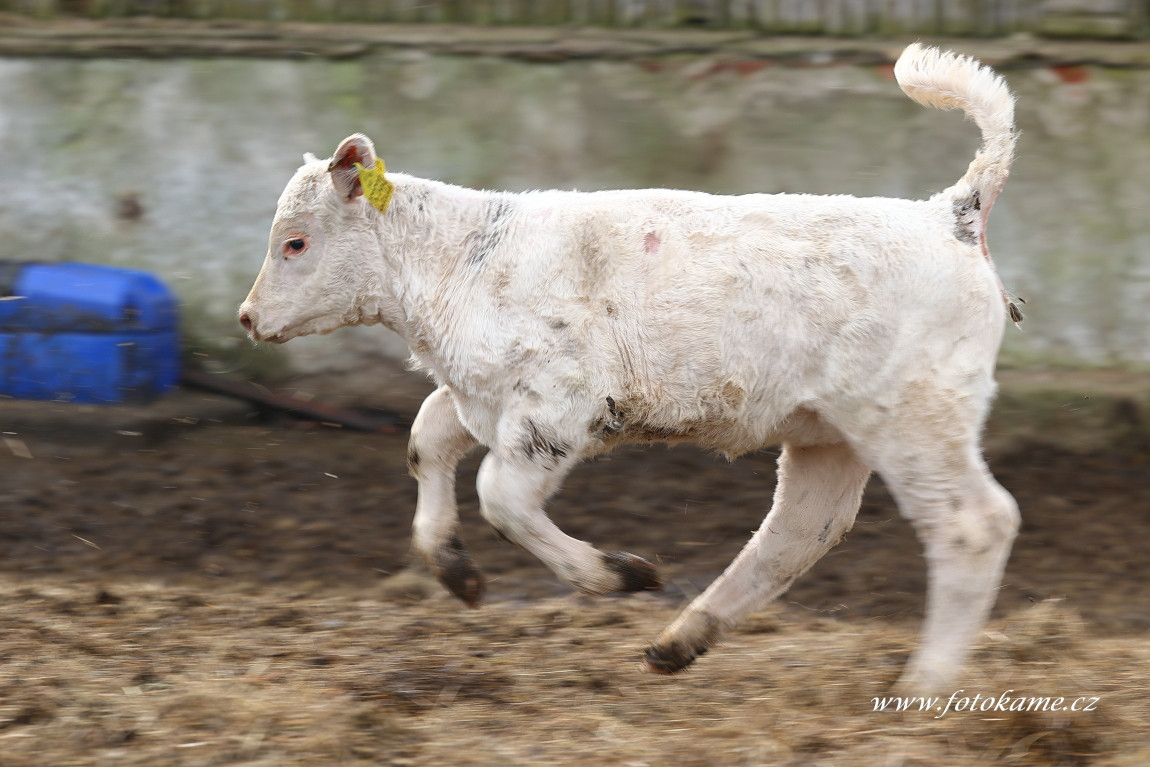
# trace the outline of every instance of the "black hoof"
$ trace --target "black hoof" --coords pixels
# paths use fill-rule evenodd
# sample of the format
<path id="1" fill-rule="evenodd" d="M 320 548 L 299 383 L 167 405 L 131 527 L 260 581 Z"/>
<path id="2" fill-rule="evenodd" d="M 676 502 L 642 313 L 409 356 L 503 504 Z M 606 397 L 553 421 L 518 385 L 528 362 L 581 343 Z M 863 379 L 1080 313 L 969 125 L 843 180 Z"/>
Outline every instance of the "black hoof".
<path id="1" fill-rule="evenodd" d="M 452 535 L 447 545 L 436 554 L 433 571 L 440 582 L 453 594 L 468 606 L 474 608 L 480 606 L 485 593 L 485 582 L 481 572 L 465 548 L 457 535 Z"/>
<path id="2" fill-rule="evenodd" d="M 677 642 L 665 647 L 651 646 L 645 651 L 644 664 L 648 670 L 658 674 L 669 675 L 678 673 L 686 669 L 699 657 L 705 654 L 709 648 L 704 647 L 696 649 L 692 649 L 685 645 Z"/>
<path id="3" fill-rule="evenodd" d="M 655 567 L 644 559 L 626 552 L 613 552 L 603 554 L 604 565 L 618 576 L 620 580 L 619 592 L 635 592 L 647 590 L 657 590 L 662 588 L 663 584 Z"/>

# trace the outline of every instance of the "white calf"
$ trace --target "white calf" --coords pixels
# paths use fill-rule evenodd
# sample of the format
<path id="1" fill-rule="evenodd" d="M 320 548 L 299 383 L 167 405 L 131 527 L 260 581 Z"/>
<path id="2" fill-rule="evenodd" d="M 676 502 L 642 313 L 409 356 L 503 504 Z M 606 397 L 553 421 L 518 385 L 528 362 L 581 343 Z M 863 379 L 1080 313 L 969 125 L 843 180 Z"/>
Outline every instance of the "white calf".
<path id="1" fill-rule="evenodd" d="M 447 587 L 469 605 L 482 599 L 484 580 L 458 537 L 454 479 L 458 460 L 476 444 L 489 448 L 477 478 L 483 514 L 500 533 L 535 554 L 563 580 L 589 594 L 656 588 L 660 583 L 652 565 L 629 553 L 605 553 L 560 531 L 542 511 L 574 463 L 624 442 L 691 441 L 731 456 L 783 443 L 775 505 L 737 559 L 646 652 L 647 666 L 663 673 L 683 669 L 716 642 L 722 631 L 779 594 L 851 528 L 870 470 L 879 471 L 922 540 L 929 568 L 928 606 L 922 640 L 901 681 L 912 689 L 944 688 L 961 665 L 990 608 L 1019 520 L 1014 501 L 991 477 L 980 454 L 979 435 L 995 389 L 993 370 L 1008 304 L 985 246 L 986 216 L 1008 173 L 1014 145 L 1013 99 L 1001 78 L 969 59 L 912 44 L 894 69 L 903 91 L 923 105 L 962 109 L 981 129 L 984 144 L 958 183 L 926 201 L 795 195 L 720 196 L 669 190 L 508 194 L 466 189 L 400 174 L 385 175 L 366 136 L 346 138 L 329 162 L 308 157 L 281 196 L 265 263 L 239 316 L 253 339 L 276 342 L 349 325 L 382 323 L 408 340 L 414 359 L 439 382 L 413 425 L 408 462 L 420 485 L 413 544 Z"/>

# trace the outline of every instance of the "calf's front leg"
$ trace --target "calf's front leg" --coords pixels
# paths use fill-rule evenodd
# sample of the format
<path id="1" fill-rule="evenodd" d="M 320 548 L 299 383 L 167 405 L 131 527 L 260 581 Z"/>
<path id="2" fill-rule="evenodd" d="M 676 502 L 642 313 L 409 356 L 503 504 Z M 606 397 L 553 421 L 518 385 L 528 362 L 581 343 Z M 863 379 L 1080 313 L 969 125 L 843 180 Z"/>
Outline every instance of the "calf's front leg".
<path id="1" fill-rule="evenodd" d="M 600 594 L 658 589 L 661 584 L 654 566 L 642 558 L 623 552 L 602 552 L 586 542 L 567 536 L 548 517 L 543 510 L 544 503 L 557 488 L 576 460 L 576 449 L 571 444 L 537 438 L 546 430 L 533 425 L 523 435 L 519 435 L 507 446 L 497 447 L 490 452 L 481 465 L 477 481 L 482 514 L 501 535 L 535 555 L 563 581 L 585 593 Z"/>
<path id="2" fill-rule="evenodd" d="M 486 588 L 482 573 L 465 549 L 457 531 L 458 519 L 455 479 L 458 462 L 478 443 L 458 419 L 450 388 L 441 386 L 425 400 L 412 426 L 408 452 L 409 469 L 418 482 L 418 499 L 413 525 L 413 548 L 426 562 L 440 582 L 467 605 L 475 608 L 482 600 Z"/>

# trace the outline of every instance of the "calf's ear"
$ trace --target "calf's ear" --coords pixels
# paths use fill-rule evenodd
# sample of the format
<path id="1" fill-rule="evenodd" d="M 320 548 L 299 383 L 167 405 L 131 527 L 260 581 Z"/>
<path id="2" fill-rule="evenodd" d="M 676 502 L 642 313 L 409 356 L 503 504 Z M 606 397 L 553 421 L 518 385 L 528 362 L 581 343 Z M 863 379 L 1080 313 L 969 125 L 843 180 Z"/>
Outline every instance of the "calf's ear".
<path id="1" fill-rule="evenodd" d="M 358 174 L 357 164 L 370 168 L 374 167 L 376 159 L 373 145 L 370 139 L 362 134 L 353 134 L 342 141 L 331 160 L 328 169 L 336 191 L 347 201 L 364 194 Z"/>

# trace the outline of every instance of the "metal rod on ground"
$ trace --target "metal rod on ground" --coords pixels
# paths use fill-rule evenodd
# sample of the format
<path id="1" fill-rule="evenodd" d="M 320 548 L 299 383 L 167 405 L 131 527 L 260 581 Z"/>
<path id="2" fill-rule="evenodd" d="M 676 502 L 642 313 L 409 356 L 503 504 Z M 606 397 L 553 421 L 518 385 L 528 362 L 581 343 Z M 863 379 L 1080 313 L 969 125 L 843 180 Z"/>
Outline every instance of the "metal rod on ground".
<path id="1" fill-rule="evenodd" d="M 197 371 L 184 371 L 181 375 L 181 385 L 235 398 L 248 402 L 262 409 L 285 413 L 293 416 L 362 431 L 386 434 L 400 433 L 400 417 L 393 413 L 381 410 L 378 416 L 366 415 L 347 409 L 277 394 L 250 382 Z"/>

